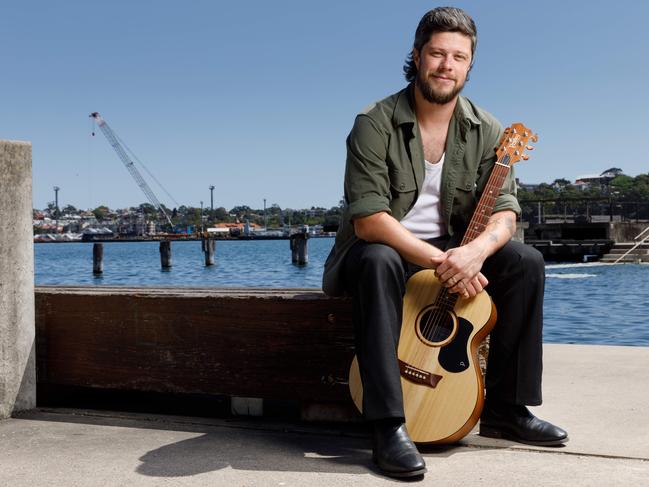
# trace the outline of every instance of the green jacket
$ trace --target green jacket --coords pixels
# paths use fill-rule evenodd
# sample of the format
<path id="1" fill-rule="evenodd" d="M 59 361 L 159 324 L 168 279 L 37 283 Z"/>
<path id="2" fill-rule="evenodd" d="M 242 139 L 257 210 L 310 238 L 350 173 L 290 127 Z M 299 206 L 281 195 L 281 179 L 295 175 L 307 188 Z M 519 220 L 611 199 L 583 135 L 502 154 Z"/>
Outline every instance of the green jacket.
<path id="1" fill-rule="evenodd" d="M 346 253 L 356 241 L 352 220 L 361 217 L 384 211 L 400 221 L 415 203 L 424 180 L 425 166 L 420 132 L 414 110 L 411 85 L 401 91 L 372 105 L 356 117 L 354 125 L 347 139 L 347 155 L 344 188 L 346 206 L 333 248 L 325 264 L 323 279 L 323 290 L 328 295 L 337 296 L 345 294 L 342 276 L 342 267 Z M 442 213 L 447 224 L 449 235 L 464 233 L 496 159 L 495 151 L 503 131 L 498 121 L 490 114 L 477 107 L 465 97 L 459 97 L 449 128 L 446 145 L 441 188 Z M 516 199 L 516 186 L 512 168 L 495 203 L 494 212 L 510 210 L 520 213 L 520 208 Z"/>

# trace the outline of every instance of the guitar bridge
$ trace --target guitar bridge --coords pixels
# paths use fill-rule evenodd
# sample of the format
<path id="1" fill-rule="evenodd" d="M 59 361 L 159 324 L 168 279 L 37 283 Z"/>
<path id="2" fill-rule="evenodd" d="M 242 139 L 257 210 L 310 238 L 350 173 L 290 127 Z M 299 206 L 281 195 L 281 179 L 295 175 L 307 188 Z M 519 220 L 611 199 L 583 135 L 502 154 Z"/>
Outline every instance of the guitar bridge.
<path id="1" fill-rule="evenodd" d="M 442 379 L 441 375 L 431 373 L 408 364 L 400 360 L 398 360 L 401 375 L 403 378 L 415 383 L 429 386 L 435 388 L 438 383 Z"/>

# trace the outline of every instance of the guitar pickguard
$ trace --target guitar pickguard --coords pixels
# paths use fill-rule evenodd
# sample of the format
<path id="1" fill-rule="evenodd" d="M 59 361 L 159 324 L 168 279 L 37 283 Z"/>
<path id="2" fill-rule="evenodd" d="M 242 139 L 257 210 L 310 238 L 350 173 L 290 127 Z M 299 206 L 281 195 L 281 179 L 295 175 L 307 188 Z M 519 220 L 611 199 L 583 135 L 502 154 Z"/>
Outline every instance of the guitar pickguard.
<path id="1" fill-rule="evenodd" d="M 454 339 L 440 349 L 438 360 L 440 365 L 449 372 L 455 373 L 465 371 L 469 366 L 469 359 L 467 354 L 469 338 L 473 330 L 473 325 L 467 320 L 461 317 L 457 317 L 458 327 L 457 332 Z"/>

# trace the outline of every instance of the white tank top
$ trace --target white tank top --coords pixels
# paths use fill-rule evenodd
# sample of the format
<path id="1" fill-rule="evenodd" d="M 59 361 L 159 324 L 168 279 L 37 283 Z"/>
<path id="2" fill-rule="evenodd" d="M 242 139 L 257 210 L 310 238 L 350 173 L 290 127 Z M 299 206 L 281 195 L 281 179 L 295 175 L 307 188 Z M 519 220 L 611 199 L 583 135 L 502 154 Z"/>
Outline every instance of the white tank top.
<path id="1" fill-rule="evenodd" d="M 442 170 L 445 157 L 445 152 L 437 163 L 431 163 L 425 160 L 425 177 L 422 189 L 414 205 L 400 222 L 407 229 L 417 237 L 421 239 L 429 239 L 446 235 L 446 225 L 442 218 L 440 197 Z"/>

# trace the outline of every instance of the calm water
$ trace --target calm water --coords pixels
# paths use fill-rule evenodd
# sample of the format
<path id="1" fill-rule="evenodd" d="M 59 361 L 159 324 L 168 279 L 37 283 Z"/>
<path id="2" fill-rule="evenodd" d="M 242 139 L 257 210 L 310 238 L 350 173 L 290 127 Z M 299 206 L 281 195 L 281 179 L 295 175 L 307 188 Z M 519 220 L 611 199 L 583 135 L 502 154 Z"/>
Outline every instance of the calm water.
<path id="1" fill-rule="evenodd" d="M 36 284 L 136 286 L 223 287 L 320 287 L 324 261 L 333 243 L 333 238 L 309 239 L 309 264 L 305 266 L 292 265 L 288 240 L 253 241 L 218 241 L 216 247 L 216 265 L 205 268 L 200 242 L 173 242 L 173 267 L 169 272 L 160 269 L 159 246 L 157 242 L 104 243 L 104 275 L 97 278 L 92 275 L 92 243 L 35 244 L 35 274 Z M 545 342 L 632 345 L 649 346 L 649 265 L 630 264 L 613 266 L 583 264 L 579 265 L 548 265 L 546 269 Z"/>

